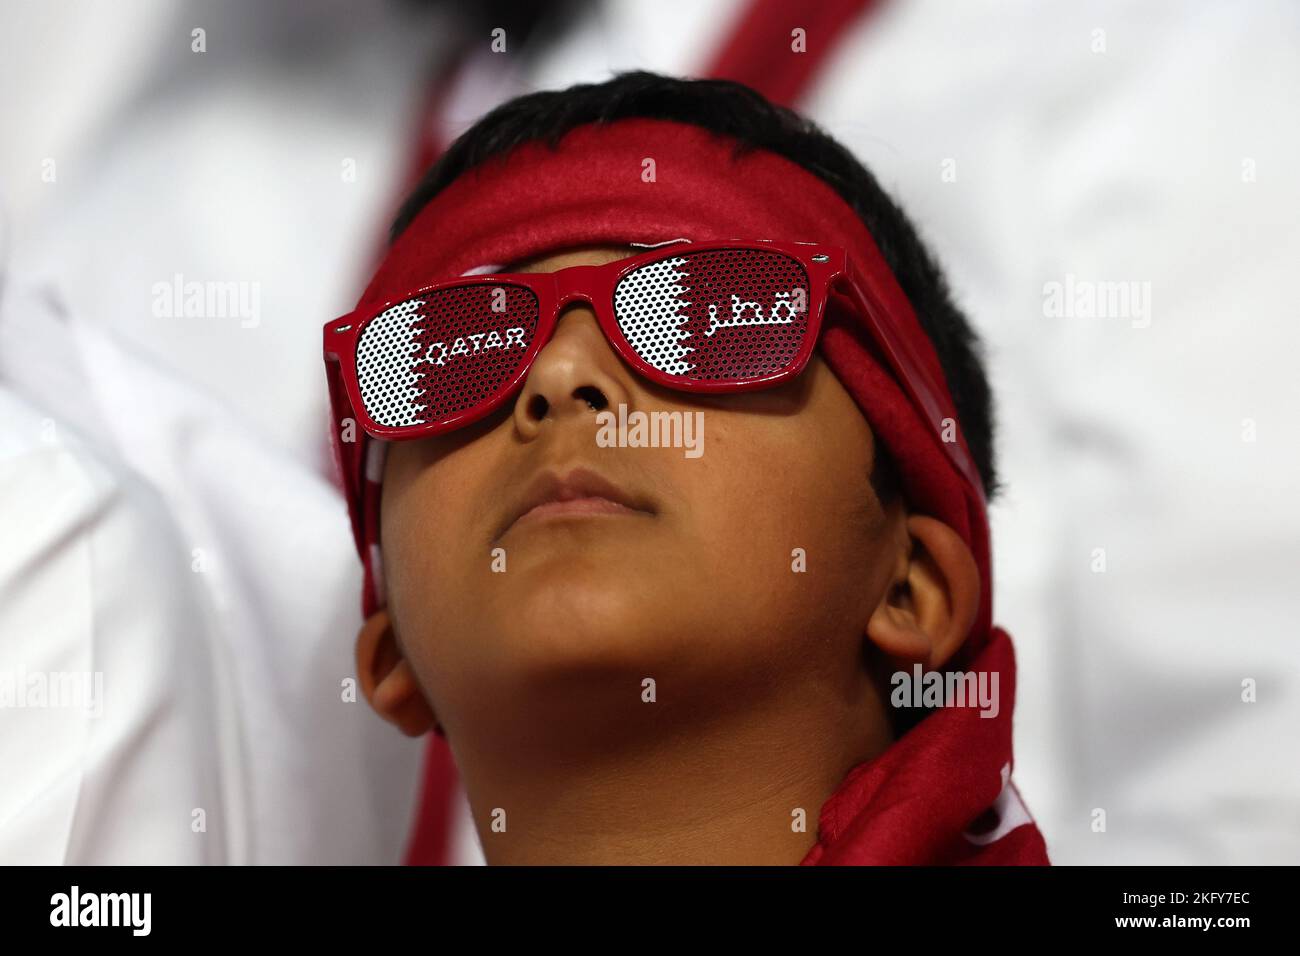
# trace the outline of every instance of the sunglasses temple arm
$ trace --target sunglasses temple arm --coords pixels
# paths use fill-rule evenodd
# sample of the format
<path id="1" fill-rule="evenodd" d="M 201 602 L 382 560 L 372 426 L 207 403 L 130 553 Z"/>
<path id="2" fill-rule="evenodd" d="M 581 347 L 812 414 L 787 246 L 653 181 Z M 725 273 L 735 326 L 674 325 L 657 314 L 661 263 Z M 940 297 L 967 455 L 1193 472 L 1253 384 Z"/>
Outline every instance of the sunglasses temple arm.
<path id="1" fill-rule="evenodd" d="M 987 504 L 982 480 L 960 430 L 955 411 L 947 409 L 940 397 L 942 391 L 936 387 L 921 361 L 905 337 L 897 333 L 890 316 L 867 297 L 865 286 L 849 265 L 844 275 L 845 281 L 837 283 L 847 294 L 857 311 L 862 315 L 900 383 L 914 405 L 923 415 L 946 454 L 970 487 L 981 506 Z M 955 442 L 943 438 L 948 421 L 952 425 Z"/>
<path id="2" fill-rule="evenodd" d="M 328 436 L 332 458 L 346 499 L 353 500 L 360 494 L 361 472 L 364 466 L 362 455 L 366 443 L 345 382 L 343 364 L 337 354 L 327 354 L 325 358 L 329 409 Z M 352 516 L 352 531 L 359 548 L 362 543 L 362 530 L 358 515 L 354 510 Z M 350 438 L 343 433 L 350 422 L 351 426 Z"/>

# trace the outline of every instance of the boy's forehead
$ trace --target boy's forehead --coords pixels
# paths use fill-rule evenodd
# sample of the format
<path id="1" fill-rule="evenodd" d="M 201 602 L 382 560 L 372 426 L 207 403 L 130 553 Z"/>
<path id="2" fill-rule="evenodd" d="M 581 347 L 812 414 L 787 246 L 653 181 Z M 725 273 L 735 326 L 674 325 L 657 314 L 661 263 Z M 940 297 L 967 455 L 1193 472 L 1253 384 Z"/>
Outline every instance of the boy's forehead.
<path id="1" fill-rule="evenodd" d="M 600 265 L 628 257 L 646 251 L 641 247 L 626 245 L 594 244 L 589 246 L 573 247 L 565 249 L 546 252 L 521 260 L 510 263 L 503 268 L 502 272 L 534 273 L 553 272 L 565 268 L 582 265 Z"/>

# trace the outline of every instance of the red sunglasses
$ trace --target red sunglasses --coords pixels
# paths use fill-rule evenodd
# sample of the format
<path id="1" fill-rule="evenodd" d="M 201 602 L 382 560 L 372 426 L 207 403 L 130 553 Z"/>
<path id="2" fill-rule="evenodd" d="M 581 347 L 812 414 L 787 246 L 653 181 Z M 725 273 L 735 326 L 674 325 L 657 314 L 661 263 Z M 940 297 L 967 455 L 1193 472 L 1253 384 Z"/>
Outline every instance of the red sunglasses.
<path id="1" fill-rule="evenodd" d="M 688 393 L 735 392 L 773 387 L 801 374 L 818 342 L 829 295 L 842 295 L 865 321 L 894 375 L 937 434 L 941 422 L 952 414 L 910 346 L 876 304 L 843 248 L 812 243 L 727 239 L 698 244 L 684 241 L 598 266 L 576 266 L 547 273 L 466 275 L 418 288 L 376 310 L 351 313 L 324 325 L 324 353 L 338 422 L 347 411 L 339 406 L 344 397 L 365 433 L 385 440 L 408 440 L 440 434 L 471 424 L 493 412 L 519 389 L 539 352 L 553 334 L 561 311 L 574 300 L 588 303 L 612 348 L 628 366 L 651 382 Z M 983 499 L 979 474 L 962 442 L 941 442 L 946 453 Z"/>

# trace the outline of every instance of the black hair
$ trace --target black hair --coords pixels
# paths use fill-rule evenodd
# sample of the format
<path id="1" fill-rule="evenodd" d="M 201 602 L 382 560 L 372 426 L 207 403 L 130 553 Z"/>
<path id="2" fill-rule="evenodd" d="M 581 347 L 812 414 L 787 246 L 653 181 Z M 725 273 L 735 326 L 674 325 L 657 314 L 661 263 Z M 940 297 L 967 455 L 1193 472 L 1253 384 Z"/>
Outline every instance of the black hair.
<path id="1" fill-rule="evenodd" d="M 463 173 L 526 142 L 542 141 L 554 146 L 575 126 L 635 117 L 670 120 L 695 125 L 738 140 L 738 150 L 763 149 L 786 157 L 826 181 L 862 219 L 908 298 L 938 355 L 963 433 L 990 499 L 998 490 L 993 443 L 993 401 L 983 365 L 980 342 L 962 312 L 953 303 L 945 278 L 909 220 L 850 151 L 811 121 L 790 109 L 771 103 L 754 89 L 733 81 L 677 78 L 641 71 L 620 73 L 608 81 L 522 95 L 499 105 L 461 134 L 405 200 L 393 225 L 390 238 L 395 240 L 432 198 Z M 888 456 L 877 455 L 879 490 L 891 484 Z"/>

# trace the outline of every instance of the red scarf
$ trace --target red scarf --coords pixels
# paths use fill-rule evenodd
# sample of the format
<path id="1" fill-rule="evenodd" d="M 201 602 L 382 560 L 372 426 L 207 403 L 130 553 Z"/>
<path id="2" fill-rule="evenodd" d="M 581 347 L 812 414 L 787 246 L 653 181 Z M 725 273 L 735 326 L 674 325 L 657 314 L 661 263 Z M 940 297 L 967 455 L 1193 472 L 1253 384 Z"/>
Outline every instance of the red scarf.
<path id="1" fill-rule="evenodd" d="M 1010 779 L 1013 764 L 1011 732 L 1016 664 L 1009 635 L 997 627 L 989 644 L 973 663 L 972 671 L 999 674 L 999 714 L 984 718 L 976 707 L 946 707 L 931 713 L 877 757 L 854 767 L 820 810 L 817 842 L 801 863 L 811 865 L 1049 865 L 1044 840 Z"/>
<path id="2" fill-rule="evenodd" d="M 461 175 L 426 206 L 388 251 L 358 306 L 376 308 L 429 282 L 456 276 L 484 263 L 503 264 L 573 246 L 735 238 L 815 241 L 842 246 L 854 257 L 874 296 L 908 337 L 935 381 L 945 381 L 937 356 L 872 237 L 856 213 L 827 183 L 791 161 L 765 150 L 736 151 L 737 142 L 694 126 L 661 120 L 627 119 L 575 128 L 554 148 L 532 141 Z M 1042 839 L 1009 783 L 1014 666 L 1009 636 L 992 627 L 991 561 L 984 504 L 968 490 L 931 436 L 937 425 L 923 419 L 874 356 L 870 337 L 854 315 L 830 312 L 819 349 L 895 462 L 911 508 L 944 521 L 966 540 L 981 572 L 981 606 L 974 626 L 950 668 L 998 674 L 1002 702 L 997 717 L 981 717 L 976 707 L 944 708 L 927 717 L 879 757 L 854 769 L 820 813 L 821 841 L 804 862 L 1047 862 Z M 373 613 L 384 602 L 378 545 L 379 469 L 366 441 L 335 444 L 353 517 L 354 534 L 366 569 L 365 614 Z M 1020 825 L 991 841 L 961 836 L 971 826 L 996 834 L 1012 820 Z"/>

